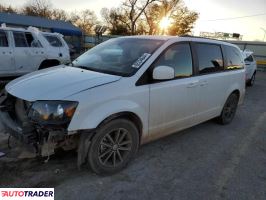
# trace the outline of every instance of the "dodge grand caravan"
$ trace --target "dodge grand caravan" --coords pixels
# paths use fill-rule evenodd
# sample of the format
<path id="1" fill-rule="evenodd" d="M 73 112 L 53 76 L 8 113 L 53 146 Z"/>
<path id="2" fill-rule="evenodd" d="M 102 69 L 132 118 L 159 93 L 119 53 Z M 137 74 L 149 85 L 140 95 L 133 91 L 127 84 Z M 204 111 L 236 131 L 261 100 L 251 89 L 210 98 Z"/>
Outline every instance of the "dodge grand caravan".
<path id="1" fill-rule="evenodd" d="M 245 73 L 243 56 L 237 46 L 223 42 L 201 38 L 185 37 L 133 36 L 112 39 L 97 46 L 86 52 L 75 60 L 70 66 L 63 65 L 31 73 L 10 82 L 2 93 L 0 99 L 1 110 L 0 115 L 1 120 L 9 134 L 27 144 L 34 147 L 37 154 L 43 156 L 50 156 L 57 148 L 70 149 L 78 149 L 78 164 L 87 163 L 94 172 L 101 174 L 109 174 L 117 172 L 126 166 L 136 153 L 140 145 L 216 117 L 221 124 L 228 124 L 233 120 L 237 107 L 243 100 L 245 92 Z"/>

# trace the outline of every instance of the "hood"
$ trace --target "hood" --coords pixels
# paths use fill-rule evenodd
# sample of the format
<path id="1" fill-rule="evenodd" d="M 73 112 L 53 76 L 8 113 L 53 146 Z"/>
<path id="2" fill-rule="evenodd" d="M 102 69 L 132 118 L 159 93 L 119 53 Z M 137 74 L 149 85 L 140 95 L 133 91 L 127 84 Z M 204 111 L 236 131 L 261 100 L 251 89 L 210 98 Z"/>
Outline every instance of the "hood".
<path id="1" fill-rule="evenodd" d="M 61 100 L 67 97 L 85 90 L 113 82 L 117 81 L 122 77 L 118 76 L 100 73 L 67 66 L 61 65 L 56 67 L 46 69 L 34 72 L 21 77 L 9 83 L 6 87 L 6 91 L 12 95 L 17 97 L 28 101 L 43 100 Z"/>

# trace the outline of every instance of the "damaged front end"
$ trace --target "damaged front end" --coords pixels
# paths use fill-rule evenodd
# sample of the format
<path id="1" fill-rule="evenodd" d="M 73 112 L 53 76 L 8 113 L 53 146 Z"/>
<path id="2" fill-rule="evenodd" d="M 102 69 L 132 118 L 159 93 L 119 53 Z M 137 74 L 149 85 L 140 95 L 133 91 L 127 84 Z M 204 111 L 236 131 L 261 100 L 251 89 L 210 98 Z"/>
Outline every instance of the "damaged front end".
<path id="1" fill-rule="evenodd" d="M 7 133 L 26 145 L 35 151 L 36 155 L 47 156 L 53 155 L 56 148 L 63 148 L 64 150 L 68 150 L 77 148 L 79 140 L 79 134 L 68 135 L 67 128 L 78 104 L 77 102 L 63 101 L 40 101 L 30 102 L 13 96 L 5 91 L 0 93 L 0 119 Z"/>

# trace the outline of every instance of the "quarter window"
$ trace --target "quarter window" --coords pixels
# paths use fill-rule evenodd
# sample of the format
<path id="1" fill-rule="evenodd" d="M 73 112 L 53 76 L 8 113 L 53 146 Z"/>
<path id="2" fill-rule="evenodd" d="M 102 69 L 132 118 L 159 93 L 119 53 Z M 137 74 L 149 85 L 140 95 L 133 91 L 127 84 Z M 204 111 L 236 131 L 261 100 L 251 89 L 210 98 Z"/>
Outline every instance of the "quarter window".
<path id="1" fill-rule="evenodd" d="M 176 78 L 180 78 L 192 76 L 193 72 L 192 67 L 192 58 L 191 54 L 190 45 L 188 44 L 176 44 L 167 49 L 160 57 L 156 62 L 154 66 L 154 67 L 161 66 L 167 66 L 172 67 L 175 71 L 175 76 Z"/>
<path id="2" fill-rule="evenodd" d="M 221 51 L 221 47 L 217 45 L 209 44 L 196 44 L 196 48 L 198 56 L 199 66 L 199 74 L 203 74 L 212 73 L 219 71 L 222 71 L 224 67 L 223 60 L 222 52 Z"/>
<path id="3" fill-rule="evenodd" d="M 230 70 L 238 69 L 242 69 L 243 67 L 242 57 L 239 50 L 237 48 L 229 46 L 225 46 L 226 53 L 227 57 L 227 64 L 225 68 L 225 69 Z"/>
<path id="4" fill-rule="evenodd" d="M 62 47 L 63 45 L 59 38 L 55 36 L 45 35 L 44 36 L 48 42 L 49 42 L 51 46 L 56 47 Z"/>
<path id="5" fill-rule="evenodd" d="M 6 32 L 2 31 L 0 31 L 0 47 L 8 47 L 8 41 L 7 37 Z"/>

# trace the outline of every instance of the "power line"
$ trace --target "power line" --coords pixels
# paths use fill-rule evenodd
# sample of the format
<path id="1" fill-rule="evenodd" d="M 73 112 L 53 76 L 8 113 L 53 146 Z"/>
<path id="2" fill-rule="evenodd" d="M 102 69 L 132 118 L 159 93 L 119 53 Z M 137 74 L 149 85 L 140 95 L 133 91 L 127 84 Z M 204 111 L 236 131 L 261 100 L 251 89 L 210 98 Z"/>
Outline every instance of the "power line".
<path id="1" fill-rule="evenodd" d="M 239 19 L 253 17 L 266 15 L 266 13 L 260 13 L 262 14 L 248 15 L 239 17 L 227 18 L 216 19 L 208 20 L 200 20 L 203 21 L 215 21 L 230 20 Z"/>

